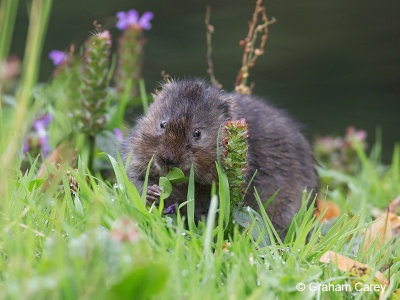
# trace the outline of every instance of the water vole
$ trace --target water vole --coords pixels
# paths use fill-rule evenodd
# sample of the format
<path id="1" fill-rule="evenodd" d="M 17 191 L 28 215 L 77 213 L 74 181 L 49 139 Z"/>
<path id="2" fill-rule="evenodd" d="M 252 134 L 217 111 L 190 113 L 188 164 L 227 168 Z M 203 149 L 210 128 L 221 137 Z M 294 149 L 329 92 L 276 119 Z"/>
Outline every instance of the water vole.
<path id="1" fill-rule="evenodd" d="M 179 168 L 187 175 L 193 162 L 195 177 L 195 217 L 199 219 L 206 214 L 209 207 L 211 184 L 218 179 L 215 164 L 217 158 L 217 137 L 220 126 L 226 121 L 244 118 L 248 124 L 248 160 L 249 168 L 247 181 L 251 178 L 257 169 L 257 174 L 252 184 L 256 187 L 264 202 L 279 189 L 278 193 L 273 202 L 268 206 L 267 211 L 276 229 L 280 231 L 289 225 L 294 215 L 300 209 L 302 192 L 305 188 L 316 191 L 318 186 L 318 181 L 309 144 L 299 130 L 299 126 L 282 111 L 253 96 L 241 95 L 224 92 L 200 80 L 168 81 L 156 95 L 146 115 L 141 117 L 123 142 L 120 150 L 125 160 L 133 151 L 128 170 L 128 176 L 140 191 L 143 187 L 146 169 L 154 154 L 154 160 L 150 171 L 147 201 L 158 201 L 159 192 L 158 181 L 160 176 L 164 176 L 174 166 Z M 172 195 L 166 201 L 166 205 L 186 201 L 187 185 L 181 184 L 174 187 Z M 245 198 L 246 203 L 258 210 L 253 193 L 252 186 Z"/>

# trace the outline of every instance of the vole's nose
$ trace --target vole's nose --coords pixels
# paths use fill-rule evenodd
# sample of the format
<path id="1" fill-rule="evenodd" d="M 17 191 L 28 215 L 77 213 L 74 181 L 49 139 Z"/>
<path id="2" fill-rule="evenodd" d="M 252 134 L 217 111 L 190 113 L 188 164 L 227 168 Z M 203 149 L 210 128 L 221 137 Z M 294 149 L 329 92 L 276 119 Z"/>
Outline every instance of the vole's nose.
<path id="1" fill-rule="evenodd" d="M 164 164 L 168 167 L 178 166 L 177 165 L 177 161 L 176 156 L 172 155 L 163 155 L 161 159 Z"/>

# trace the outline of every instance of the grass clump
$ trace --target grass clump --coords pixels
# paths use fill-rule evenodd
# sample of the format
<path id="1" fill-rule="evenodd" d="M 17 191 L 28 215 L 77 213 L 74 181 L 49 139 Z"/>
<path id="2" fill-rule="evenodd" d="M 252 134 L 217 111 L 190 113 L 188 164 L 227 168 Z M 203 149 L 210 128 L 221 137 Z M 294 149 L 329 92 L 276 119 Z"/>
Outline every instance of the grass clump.
<path id="1" fill-rule="evenodd" d="M 221 239 L 213 225 L 217 212 L 217 195 L 212 198 L 207 223 L 199 223 L 195 229 L 187 229 L 183 222 L 177 222 L 145 208 L 136 188 L 127 180 L 123 164 L 113 161 L 117 181 L 113 183 L 91 176 L 80 162 L 78 171 L 69 170 L 80 187 L 75 194 L 71 193 L 69 175 L 63 175 L 61 185 L 55 190 L 42 191 L 43 183 L 35 178 L 35 163 L 26 174 L 20 173 L 13 187 L 12 198 L 2 202 L 0 242 L 1 259 L 0 297 L 4 299 L 37 299 L 47 298 L 88 299 L 108 297 L 112 299 L 129 298 L 148 299 L 205 298 L 240 298 L 259 299 L 267 297 L 284 299 L 325 297 L 335 299 L 362 298 L 377 299 L 379 294 L 360 291 L 298 291 L 295 286 L 302 281 L 306 286 L 312 283 L 343 285 L 349 284 L 354 277 L 350 273 L 339 270 L 334 264 L 320 262 L 320 258 L 329 250 L 365 264 L 374 270 L 380 270 L 390 282 L 386 288 L 389 296 L 397 287 L 400 265 L 396 260 L 399 256 L 399 240 L 393 238 L 382 246 L 376 245 L 364 251 L 365 237 L 362 233 L 371 222 L 365 223 L 365 213 L 356 215 L 342 214 L 326 233 L 322 234 L 325 223 L 317 223 L 312 210 L 306 208 L 307 198 L 304 194 L 304 205 L 292 223 L 285 241 L 281 243 L 271 239 L 271 245 L 262 246 L 248 233 L 235 226 L 229 239 Z M 364 185 L 362 179 L 356 184 Z M 217 226 L 224 226 L 217 220 Z M 372 277 L 365 282 L 372 282 Z"/>

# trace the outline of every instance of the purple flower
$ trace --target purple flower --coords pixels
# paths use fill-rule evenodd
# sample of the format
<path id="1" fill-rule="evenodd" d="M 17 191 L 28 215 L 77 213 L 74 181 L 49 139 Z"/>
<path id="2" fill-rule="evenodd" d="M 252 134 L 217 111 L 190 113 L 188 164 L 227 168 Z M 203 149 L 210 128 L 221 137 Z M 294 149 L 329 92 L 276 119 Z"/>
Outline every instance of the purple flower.
<path id="1" fill-rule="evenodd" d="M 33 126 L 34 129 L 38 131 L 38 128 L 46 127 L 51 121 L 52 120 L 52 116 L 50 114 L 46 114 L 42 116 L 34 121 Z"/>
<path id="2" fill-rule="evenodd" d="M 23 151 L 24 153 L 29 152 L 29 143 L 27 138 L 24 139 L 23 147 Z"/>
<path id="3" fill-rule="evenodd" d="M 176 204 L 173 204 L 169 206 L 163 211 L 163 214 L 171 214 L 175 213 L 175 210 Z"/>
<path id="4" fill-rule="evenodd" d="M 152 27 L 151 26 L 150 20 L 152 20 L 154 16 L 152 12 L 145 12 L 139 19 L 139 14 L 136 10 L 132 9 L 127 12 L 119 12 L 115 15 L 118 17 L 118 21 L 116 25 L 116 27 L 120 30 L 124 30 L 131 26 L 141 28 L 139 29 L 148 30 Z"/>
<path id="5" fill-rule="evenodd" d="M 51 150 L 51 148 L 48 142 L 48 135 L 45 128 L 51 121 L 52 117 L 50 114 L 46 114 L 34 121 L 33 125 L 32 125 L 34 129 L 37 133 L 39 137 L 39 140 L 42 148 L 42 152 L 44 157 L 48 157 L 47 156 Z"/>
<path id="6" fill-rule="evenodd" d="M 66 59 L 66 53 L 62 51 L 56 50 L 52 50 L 49 54 L 49 58 L 52 60 L 54 65 L 57 66 L 63 63 Z"/>
<path id="7" fill-rule="evenodd" d="M 114 131 L 115 136 L 118 141 L 118 142 L 122 142 L 123 140 L 123 136 L 121 130 L 119 128 L 115 128 Z"/>

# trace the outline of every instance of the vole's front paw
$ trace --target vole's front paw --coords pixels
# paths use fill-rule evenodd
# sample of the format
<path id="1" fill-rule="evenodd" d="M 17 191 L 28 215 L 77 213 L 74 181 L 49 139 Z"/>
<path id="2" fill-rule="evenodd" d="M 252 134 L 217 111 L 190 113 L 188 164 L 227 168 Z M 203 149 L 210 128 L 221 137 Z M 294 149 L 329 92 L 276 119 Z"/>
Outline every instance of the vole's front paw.
<path id="1" fill-rule="evenodd" d="M 154 202 L 157 206 L 159 203 L 159 202 L 161 194 L 161 188 L 156 184 L 155 184 L 151 186 L 148 186 L 147 190 L 146 201 L 148 205 L 152 205 Z"/>

